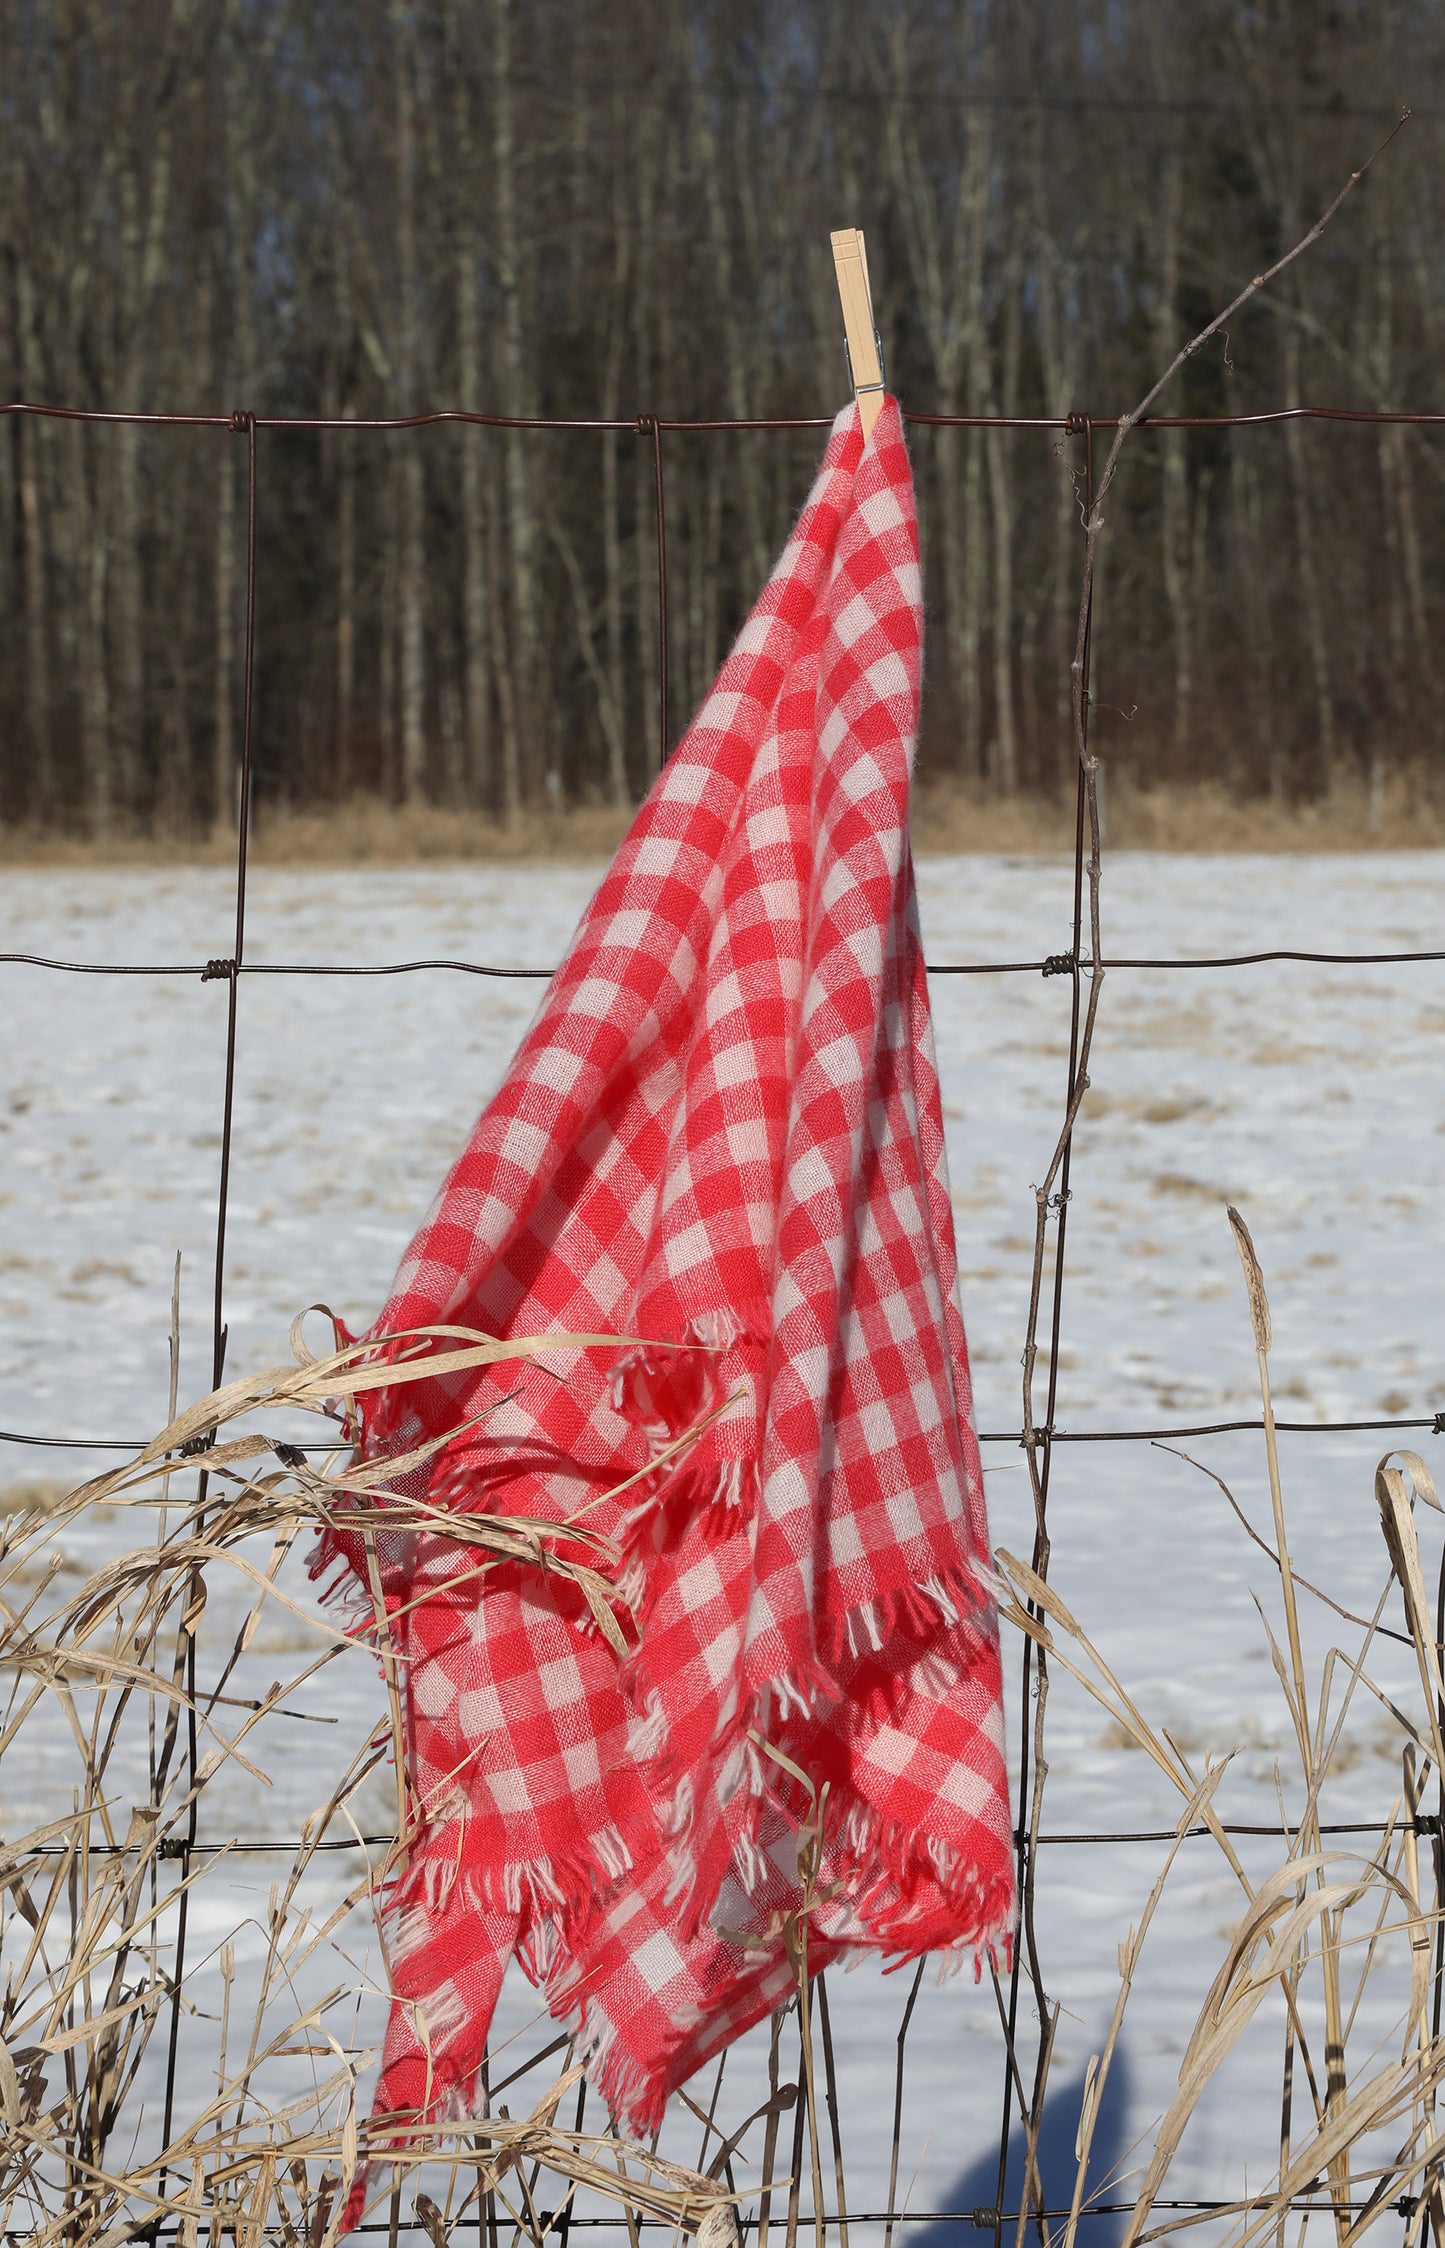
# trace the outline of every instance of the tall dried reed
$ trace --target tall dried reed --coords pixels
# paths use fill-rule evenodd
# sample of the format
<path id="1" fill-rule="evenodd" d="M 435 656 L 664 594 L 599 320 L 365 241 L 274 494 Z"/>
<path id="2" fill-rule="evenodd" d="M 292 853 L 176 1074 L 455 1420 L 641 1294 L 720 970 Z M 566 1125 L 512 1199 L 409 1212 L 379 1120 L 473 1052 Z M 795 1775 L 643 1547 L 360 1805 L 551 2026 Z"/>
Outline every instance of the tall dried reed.
<path id="1" fill-rule="evenodd" d="M 330 2248 L 359 2175 L 389 2232 L 534 2242 L 566 2230 L 580 2194 L 629 2234 L 658 2221 L 715 2248 L 745 2222 L 849 2243 L 847 2170 L 826 1986 L 809 1971 L 808 1919 L 817 1891 L 826 1799 L 797 1771 L 814 1807 L 799 1836 L 800 1909 L 782 1932 L 797 1974 L 791 2027 L 779 2019 L 746 2122 L 729 2133 L 691 2087 L 678 2100 L 704 2127 L 695 2168 L 558 2113 L 582 2077 L 582 2058 L 555 2037 L 490 2081 L 476 2115 L 368 2146 L 363 2080 L 374 2057 L 354 2030 L 358 1972 L 347 1946 L 409 1846 L 404 1788 L 390 1835 L 363 1837 L 359 1814 L 402 1742 L 397 1671 L 380 1602 L 374 1635 L 391 1717 L 353 1752 L 313 1756 L 314 1802 L 260 1911 L 237 1897 L 235 1800 L 296 1770 L 277 1723 L 306 1723 L 317 1676 L 354 1644 L 289 1585 L 284 1563 L 299 1537 L 327 1523 L 424 1527 L 466 1542 L 480 1571 L 504 1562 L 567 1572 L 616 1640 L 607 1574 L 557 1552 L 545 1526 L 493 1514 L 441 1515 L 392 1487 L 421 1458 L 358 1465 L 348 1449 L 308 1453 L 256 1431 L 257 1416 L 329 1412 L 377 1383 L 417 1377 L 420 1355 L 381 1369 L 360 1346 L 315 1359 L 294 1332 L 294 1364 L 231 1383 L 178 1414 L 134 1460 L 57 1501 L 0 1517 L 0 1756 L 26 1816 L 0 1845 L 0 2227 L 12 2238 L 110 2248 L 137 2237 Z M 1424 1789 L 1445 1774 L 1445 1684 L 1413 1510 L 1441 1505 L 1425 1463 L 1404 1452 L 1381 1462 L 1375 1486 L 1389 1575 L 1353 1646 L 1309 1667 L 1299 1601 L 1323 1597 L 1294 1570 L 1269 1386 L 1270 1321 L 1263 1279 L 1243 1222 L 1234 1214 L 1264 1404 L 1274 1538 L 1249 1533 L 1269 1556 L 1282 1628 L 1264 1625 L 1296 1760 L 1281 1800 L 1278 1862 L 1262 1877 L 1247 1871 L 1217 1805 L 1229 1759 L 1196 1765 L 1137 1699 L 1054 1586 L 1004 1552 L 1005 1618 L 1083 1686 L 1178 1793 L 1178 1830 L 1136 1922 L 1122 1936 L 1113 2018 L 1085 2079 L 1072 2206 L 1045 2218 L 1035 2146 L 1051 2042 L 1045 2022 L 1023 2201 L 1012 2227 L 1071 2248 L 1100 2185 L 1086 2186 L 1093 2140 L 1148 1935 L 1187 1832 L 1206 1829 L 1240 1893 L 1240 1912 L 1186 2042 L 1177 2089 L 1140 2150 L 1123 2248 L 1180 2226 L 1157 2207 L 1200 2101 L 1273 1992 L 1283 2001 L 1287 2085 L 1305 2085 L 1301 2114 L 1285 2095 L 1276 2175 L 1212 2217 L 1235 2248 L 1282 2235 L 1289 2211 L 1315 2211 L 1347 2248 L 1387 2210 L 1404 2208 L 1408 2241 L 1443 2238 L 1439 1915 L 1433 1866 L 1420 1866 Z M 1387 1705 L 1400 1738 L 1400 1776 L 1377 1843 L 1352 1853 L 1325 1846 L 1325 1802 L 1338 1745 L 1361 1689 Z M 413 1338 L 428 1374 L 553 1348 L 430 1329 Z M 244 1617 L 228 1650 L 197 1662 L 197 1629 L 223 1571 L 244 1588 Z M 1419 1694 L 1408 1708 L 1371 1679 L 1372 1648 L 1386 1629 L 1414 1650 Z M 268 1618 L 305 1658 L 262 1692 L 244 1691 Z M 77 1584 L 66 1574 L 69 1545 L 100 1519 L 122 1526 L 117 1549 Z M 499 2093 L 561 2051 L 561 2073 L 517 2120 Z M 320 1852 L 349 1846 L 354 1877 L 315 1897 Z M 1366 1994 L 1379 1984 L 1395 1995 L 1396 2041 L 1384 2051 Z M 890 2204 L 896 2199 L 903 2088 L 900 2036 Z M 580 1522 L 565 1537 L 605 1562 L 605 1540 Z M 181 1979 L 174 1968 L 187 1915 L 194 1938 Z M 1404 1601 L 1403 1633 L 1383 1621 L 1394 1592 Z M 205 1919 L 204 1991 L 194 1937 Z"/>

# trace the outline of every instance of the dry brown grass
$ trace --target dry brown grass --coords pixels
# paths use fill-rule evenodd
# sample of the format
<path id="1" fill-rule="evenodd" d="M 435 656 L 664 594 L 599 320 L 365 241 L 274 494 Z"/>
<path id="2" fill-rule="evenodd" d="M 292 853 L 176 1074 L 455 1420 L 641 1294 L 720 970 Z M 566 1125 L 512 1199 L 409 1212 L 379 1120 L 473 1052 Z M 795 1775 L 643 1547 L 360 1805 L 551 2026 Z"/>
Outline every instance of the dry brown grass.
<path id="1" fill-rule="evenodd" d="M 1246 796 L 1220 783 L 1144 785 L 1124 772 L 1109 769 L 1100 793 L 1106 849 L 1187 853 L 1300 853 L 1445 847 L 1445 804 L 1429 795 L 1419 776 L 1407 773 L 1391 778 L 1374 804 L 1364 784 L 1341 777 L 1327 795 L 1307 803 L 1276 802 L 1265 796 Z M 1073 851 L 1074 810 L 1065 800 L 1021 796 L 999 802 L 980 802 L 961 789 L 925 782 L 916 792 L 913 817 L 915 847 L 920 854 L 966 852 L 1021 854 Z"/>
<path id="2" fill-rule="evenodd" d="M 1298 853 L 1445 847 L 1445 804 L 1431 797 L 1416 775 L 1395 776 L 1374 804 L 1363 785 L 1343 779 L 1319 801 L 1291 804 L 1240 795 L 1219 784 L 1141 786 L 1120 773 L 1108 779 L 1104 840 L 1109 850 L 1214 853 Z M 433 863 L 605 863 L 621 839 L 632 814 L 598 805 L 525 812 L 511 829 L 481 812 L 391 805 L 374 796 L 355 796 L 332 810 L 259 810 L 251 842 L 254 863 L 276 866 L 409 866 Z M 1073 850 L 1073 806 L 1061 797 L 1023 796 L 990 801 L 959 787 L 928 779 L 916 790 L 913 817 L 914 846 L 920 855 L 955 854 L 1052 855 Z M 235 858 L 235 834 L 226 827 L 208 835 L 153 833 L 112 836 L 102 841 L 20 826 L 0 831 L 0 866 L 227 865 Z"/>
<path id="3" fill-rule="evenodd" d="M 825 1989 L 807 1965 L 825 1790 L 798 1839 L 802 1905 L 785 1932 L 797 1980 L 789 2042 L 797 2081 L 779 2084 L 780 2015 L 765 2084 L 747 2087 L 751 2121 L 731 2139 L 683 2091 L 678 2100 L 706 2126 L 697 2169 L 557 2117 L 579 2074 L 575 2055 L 521 2120 L 498 2111 L 369 2142 L 359 2094 L 370 2055 L 347 2025 L 357 1983 L 346 1924 L 369 1910 L 408 1846 L 405 1794 L 395 1836 L 358 1845 L 401 1718 L 384 1608 L 374 1620 L 393 1722 L 355 1751 L 309 1752 L 315 1802 L 297 1837 L 278 1844 L 268 1905 L 237 1901 L 234 1938 L 216 1938 L 235 1792 L 291 1747 L 275 1725 L 347 1643 L 290 1599 L 280 1565 L 301 1535 L 341 1514 L 366 1537 L 380 1514 L 465 1540 L 479 1570 L 504 1559 L 567 1570 L 591 1597 L 604 1589 L 589 1567 L 547 1551 L 547 1527 L 479 1514 L 438 1516 L 382 1481 L 422 1457 L 361 1467 L 342 1452 L 315 1461 L 264 1436 L 228 1433 L 257 1412 L 310 1411 L 422 1368 L 368 1366 L 359 1349 L 313 1359 L 297 1329 L 293 1365 L 232 1383 L 179 1414 L 133 1462 L 63 1498 L 37 1482 L 0 1519 L 0 1743 L 14 1806 L 27 1737 L 40 1732 L 45 1799 L 0 1842 L 0 2231 L 44 2248 L 113 2248 L 162 2226 L 186 2248 L 233 2238 L 237 2248 L 334 2248 L 350 2185 L 369 2174 L 371 2198 L 438 2248 L 488 2233 L 543 2248 L 556 2209 L 582 2190 L 620 2213 L 636 2248 L 640 2219 L 660 2220 L 707 2248 L 736 2242 L 736 2202 L 786 2203 L 783 2248 L 798 2248 L 805 2180 L 818 2213 L 847 2194 Z M 1004 1552 L 1005 1618 L 1097 1700 L 1110 1742 L 1144 1754 L 1177 1792 L 1179 1829 L 1140 1917 L 1122 1938 L 1114 2018 L 1085 2079 L 1072 2213 L 1040 2237 L 1074 2248 L 1091 2140 L 1150 1926 L 1187 1830 L 1207 1829 L 1239 1890 L 1240 1913 L 1186 2044 L 1177 2088 L 1128 2187 L 1127 2248 L 1179 2226 L 1157 2208 L 1201 2097 L 1268 2000 L 1282 2004 L 1297 2068 L 1275 2176 L 1242 2181 L 1211 2236 L 1238 2248 L 1281 2236 L 1286 2211 L 1308 2196 L 1344 2248 L 1409 2195 L 1408 2243 L 1445 2232 L 1437 2104 L 1445 2047 L 1431 2020 L 1438 1913 L 1414 1820 L 1445 1761 L 1445 1694 L 1413 1508 L 1439 1503 L 1425 1464 L 1409 1453 L 1381 1463 L 1382 1588 L 1368 1620 L 1328 1602 L 1354 1639 L 1311 1671 L 1298 1624 L 1299 1600 L 1326 1597 L 1294 1572 L 1272 1423 L 1269 1306 L 1249 1237 L 1236 1220 L 1265 1414 L 1274 1536 L 1239 1521 L 1270 1569 L 1282 1630 L 1265 1619 L 1294 1767 L 1272 1870 L 1247 1873 L 1215 1802 L 1229 1762 L 1152 1719 L 1054 1587 Z M 176 1902 L 182 1888 L 211 1906 L 207 1940 L 224 1988 L 221 2008 L 193 2015 L 170 2133 L 136 2112 L 144 2056 L 170 2034 Z M 1349 1853 L 1326 1846 L 1328 1782 L 1359 1759 L 1357 1703 L 1392 1727 L 1399 1784 L 1382 1796 L 1382 1833 Z M 136 1541 L 75 1584 L 60 1565 L 65 1538 L 99 1507 L 136 1524 Z M 193 1653 L 207 1590 L 226 1571 L 240 1577 L 248 1611 L 229 1654 L 213 1646 L 200 1688 Z M 1388 1696 L 1370 1682 L 1370 1654 L 1388 1609 L 1401 1598 L 1417 1689 Z M 318 1847 L 357 1844 L 345 1895 L 318 1913 L 303 1887 Z M 452 1328 L 426 1331 L 458 1366 L 527 1350 Z M 296 1649 L 290 1675 L 252 1697 L 239 1665 L 261 1647 Z M 1041 2115 L 1053 2032 L 1046 2018 L 1032 2113 Z M 1366 1990 L 1381 1990 L 1395 2025 L 1383 2042 Z M 300 2055 L 310 2083 L 277 2085 L 277 2066 Z M 733 2190 L 733 2162 L 750 2164 L 746 2190 Z M 195 1841 L 198 1805 L 216 1842 Z M 1119 2179 L 1090 2182 L 1116 2200 Z"/>
<path id="4" fill-rule="evenodd" d="M 318 1849 L 359 1841 L 361 1792 L 401 1742 L 400 1689 L 378 1579 L 374 1638 L 392 1709 L 389 1732 L 322 1763 L 317 1798 L 296 1835 L 276 1841 L 268 1908 L 238 1901 L 239 1924 L 219 1945 L 222 2003 L 205 2069 L 186 2057 L 168 2132 L 141 2111 L 142 2066 L 172 2036 L 177 1899 L 214 1896 L 228 1854 L 226 1797 L 247 1778 L 272 1785 L 259 1759 L 287 1754 L 271 1722 L 349 1642 L 290 1598 L 279 1571 L 299 1535 L 341 1517 L 369 1541 L 377 1515 L 462 1540 L 479 1572 L 503 1559 L 563 1573 L 582 1589 L 609 1640 L 626 1651 L 595 1569 L 547 1549 L 547 1527 L 484 1514 L 445 1518 L 386 1487 L 438 1446 L 375 1466 L 330 1453 L 323 1468 L 263 1435 L 222 1433 L 245 1415 L 290 1409 L 323 1414 L 366 1388 L 536 1353 L 451 1328 L 418 1331 L 410 1364 L 370 1365 L 363 1347 L 314 1358 L 296 1323 L 293 1364 L 231 1383 L 179 1414 L 133 1461 L 61 1498 L 42 1483 L 16 1488 L 0 1524 L 0 1756 L 6 1757 L 11 1830 L 0 1846 L 0 2230 L 43 2248 L 113 2248 L 164 2225 L 188 2248 L 230 2234 L 239 2247 L 331 2248 L 370 2157 L 357 2080 L 375 2056 L 346 2034 L 346 2008 L 357 1992 L 345 1923 L 373 1907 L 412 1839 L 398 1753 L 396 1833 L 353 1857 L 357 1877 L 319 1921 L 302 1888 Z M 556 2107 L 583 2072 L 570 2066 L 521 2120 L 500 2111 L 387 2138 L 370 2197 L 414 2193 L 411 2221 L 441 2248 L 454 2228 L 484 2212 L 540 2245 L 548 2224 L 531 2199 L 539 2168 L 563 2182 L 562 2208 L 581 2187 L 635 2220 L 646 2216 L 714 2248 L 736 2241 L 735 2195 L 724 2176 L 688 2169 L 615 2135 L 558 2125 Z M 251 1603 L 216 1685 L 198 1686 L 194 1640 L 212 1579 L 231 1570 Z M 131 1514 L 142 1540 L 60 1593 L 62 1540 L 97 1508 Z M 288 1611 L 302 1665 L 258 1696 L 239 1691 L 241 1665 L 267 1612 Z M 278 2091 L 277 2063 L 309 2058 L 309 2087 Z M 203 1798 L 224 1839 L 200 1843 L 196 1815 Z M 307 1971 L 330 1984 L 297 2010 L 297 1982 Z M 599 1552 L 607 1542 L 573 1521 L 566 1542 Z M 237 1951 L 259 1926 L 262 1958 L 238 1970 Z M 13 1813 L 29 1793 L 39 1823 L 14 1832 Z M 443 1346 L 418 1367 L 413 1355 L 428 1342 Z M 204 1453 L 199 1483 L 184 1461 Z"/>
<path id="5" fill-rule="evenodd" d="M 433 806 L 399 807 L 372 796 L 355 796 L 333 810 L 259 810 L 252 830 L 252 864 L 315 867 L 321 865 L 408 866 L 431 863 L 523 864 L 550 861 L 606 862 L 625 833 L 631 814 L 597 807 L 525 812 L 511 828 L 477 811 L 451 811 Z M 19 827 L 0 833 L 0 864 L 74 866 L 183 864 L 231 866 L 236 856 L 235 832 L 227 826 L 206 834 L 149 832 L 92 839 Z"/>

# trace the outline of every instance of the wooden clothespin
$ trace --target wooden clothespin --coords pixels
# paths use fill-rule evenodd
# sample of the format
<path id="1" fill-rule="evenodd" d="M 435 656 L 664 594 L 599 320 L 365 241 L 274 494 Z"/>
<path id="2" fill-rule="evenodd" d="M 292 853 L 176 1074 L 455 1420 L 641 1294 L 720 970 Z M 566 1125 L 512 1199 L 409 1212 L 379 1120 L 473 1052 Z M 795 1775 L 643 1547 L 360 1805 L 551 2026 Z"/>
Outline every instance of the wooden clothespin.
<path id="1" fill-rule="evenodd" d="M 848 227 L 831 233 L 831 242 L 842 307 L 850 368 L 865 441 L 870 435 L 882 406 L 885 389 L 880 340 L 874 319 L 863 230 Z"/>

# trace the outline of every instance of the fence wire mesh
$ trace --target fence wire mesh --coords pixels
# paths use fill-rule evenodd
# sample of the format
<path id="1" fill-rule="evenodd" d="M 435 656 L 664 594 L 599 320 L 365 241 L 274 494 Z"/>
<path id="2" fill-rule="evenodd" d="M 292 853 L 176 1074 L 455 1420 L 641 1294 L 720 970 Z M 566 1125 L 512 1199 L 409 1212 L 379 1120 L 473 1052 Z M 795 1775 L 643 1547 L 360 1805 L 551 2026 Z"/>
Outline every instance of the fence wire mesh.
<path id="1" fill-rule="evenodd" d="M 0 411 L 114 426 L 204 430 L 246 449 L 245 624 L 231 951 L 205 960 L 70 959 L 33 951 L 0 952 L 0 965 L 60 976 L 197 979 L 226 987 L 209 1347 L 213 1387 L 221 1385 L 227 1358 L 227 1234 L 236 1130 L 237 1040 L 245 985 L 255 978 L 377 978 L 445 975 L 542 983 L 550 969 L 460 956 L 355 962 L 247 958 L 247 918 L 254 752 L 259 489 L 270 435 L 338 430 L 351 442 L 451 423 L 492 431 L 631 432 L 651 448 L 656 501 L 657 754 L 665 760 L 674 737 L 667 657 L 675 626 L 669 592 L 666 439 L 827 429 L 826 418 L 687 421 L 646 414 L 619 420 L 539 420 L 455 412 L 364 420 L 252 415 L 121 414 L 12 403 Z M 1019 1340 L 1025 1374 L 1019 1427 L 981 1430 L 984 1446 L 1022 1448 L 1032 1485 L 1035 1521 L 1032 1569 L 1048 1580 L 1050 1486 L 1060 1445 L 1130 1445 L 1263 1430 L 1262 1417 L 1070 1429 L 1057 1421 L 1075 1135 L 1105 973 L 1151 971 L 1184 977 L 1280 964 L 1405 970 L 1445 960 L 1445 949 L 1339 950 L 1271 947 L 1205 956 L 1110 953 L 1103 948 L 1099 912 L 1100 824 L 1089 732 L 1091 637 L 1087 578 L 1075 690 L 1079 748 L 1072 882 L 1072 942 L 1066 951 L 1022 959 L 930 960 L 932 977 L 1056 977 L 1067 995 L 1067 1059 L 1058 1084 L 1058 1136 L 1038 1187 L 1028 1322 Z M 761 2210 L 739 2218 L 762 2244 L 779 2225 L 775 2199 L 788 2197 L 787 2231 L 847 2236 L 850 2225 L 881 2229 L 888 2248 L 899 2226 L 968 2226 L 998 2242 L 1070 2217 L 1035 2189 L 1021 2200 L 1008 2193 L 1010 2133 L 1043 2099 L 1047 2067 L 1027 2059 L 1020 2012 L 1030 2003 L 1044 2025 L 1053 2005 L 1034 1923 L 1041 1887 L 1040 1852 L 1050 1846 L 1122 1847 L 1215 1835 L 1279 1837 L 1279 1826 L 1237 1821 L 1054 1832 L 1042 1822 L 1047 1676 L 1036 1642 L 1024 1636 L 1013 1684 L 1021 1941 L 995 1992 L 1002 2029 L 997 2188 L 991 2203 L 964 2208 L 914 2207 L 896 2189 L 905 2058 L 918 1976 L 903 2006 L 892 2084 L 880 2059 L 879 2096 L 894 2099 L 894 2175 L 887 2207 L 856 2210 L 799 2207 L 799 2140 L 789 2170 L 771 2168 L 779 2135 L 772 2117 Z M 184 1684 L 185 1821 L 155 1852 L 174 1871 L 176 1914 L 168 1988 L 163 2145 L 187 2094 L 178 2060 L 191 1935 L 187 1918 L 204 1853 L 196 1813 L 204 1780 L 197 1709 L 216 1707 L 232 1665 L 207 1685 L 199 1603 L 182 1618 L 174 1652 Z M 1075 413 L 1052 419 L 905 413 L 905 424 L 938 428 L 1047 430 L 1067 449 L 1086 528 L 1095 504 L 1095 436 L 1120 429 L 1270 430 L 1292 421 L 1442 428 L 1445 412 L 1365 412 L 1308 406 L 1247 414 L 1131 417 Z M 1445 1412 L 1417 1416 L 1276 1420 L 1276 1430 L 1301 1437 L 1374 1432 L 1396 1443 L 1414 1433 L 1445 1434 Z M 675 2226 L 675 2217 L 537 2209 L 535 2172 L 523 2198 L 536 2233 L 612 2226 L 620 2234 Z M 148 1440 L 137 1431 L 94 1436 L 28 1429 L 0 1431 L 5 1447 L 129 1453 Z M 398 2188 L 388 2216 L 361 2227 L 368 2233 L 441 2237 L 434 2205 L 404 2208 Z M 1249 2199 L 1157 2198 L 1152 2206 L 1189 2222 L 1264 2206 Z M 189 2217 L 154 2217 L 108 2237 L 195 2238 L 210 2205 L 197 2203 Z M 387 1831 L 312 1835 L 307 1854 L 386 1851 L 398 1838 Z M 301 1851 L 303 1838 L 236 1834 L 226 1838 L 227 1855 L 264 1857 Z M 1344 2217 L 1379 2213 L 1373 2199 L 1323 2201 L 1312 2182 L 1289 2205 Z M 487 2086 L 490 2101 L 567 2044 L 559 2038 Z M 501 2224 L 494 2195 L 477 2193 L 474 2223 L 496 2248 Z M 1324 1822 L 1322 1836 L 1387 1834 L 1399 1820 Z M 69 1842 L 42 1838 L 25 1848 L 26 1866 L 70 1858 Z M 135 1842 L 87 1835 L 88 1856 L 123 1858 Z M 1097 2199 L 1077 2214 L 1103 2220 L 1131 2210 L 1129 2200 Z M 1434 1946 L 1431 2001 L 1438 2026 L 1442 2000 L 1442 1948 Z M 1415 1808 L 1407 1824 L 1438 1839 L 1441 1817 Z M 1435 1851 L 1436 1906 L 1445 1903 L 1445 1860 Z M 202 1456 L 197 1501 L 202 1516 L 211 1497 Z M 313 2239 L 325 2231 L 325 2204 L 316 2210 Z M 1041 1395 L 1033 1386 L 1042 1353 Z M 771 2079 L 777 2089 L 777 2033 Z"/>

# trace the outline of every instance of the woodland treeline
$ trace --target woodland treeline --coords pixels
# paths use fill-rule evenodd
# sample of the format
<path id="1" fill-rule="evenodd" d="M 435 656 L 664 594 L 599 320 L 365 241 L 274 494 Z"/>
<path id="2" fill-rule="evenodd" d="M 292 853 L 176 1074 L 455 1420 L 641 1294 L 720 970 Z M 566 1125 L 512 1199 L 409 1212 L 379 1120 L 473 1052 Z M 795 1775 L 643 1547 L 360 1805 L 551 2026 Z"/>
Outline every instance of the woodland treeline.
<path id="1" fill-rule="evenodd" d="M 517 416 L 728 418 L 831 414 L 847 394 L 829 228 L 864 225 L 891 387 L 918 413 L 1049 415 L 1131 407 L 1188 334 L 1308 225 L 1409 103 L 1415 115 L 1319 244 L 1177 379 L 1160 410 L 1239 413 L 1300 404 L 1445 407 L 1445 25 L 1438 0 L 496 0 L 492 0 L 7 0 L 0 7 L 0 395 L 74 407 L 366 417 L 449 407 Z M 260 804 L 314 804 L 353 790 L 512 812 L 532 801 L 636 797 L 658 759 L 659 637 L 653 443 L 649 434 L 451 427 L 408 433 L 259 431 L 255 751 Z M 1103 749 L 1141 778 L 1219 777 L 1243 791 L 1313 794 L 1344 772 L 1442 763 L 1440 585 L 1445 559 L 1445 433 L 1287 423 L 1233 432 L 1141 432 L 1109 508 L 1097 605 L 1097 718 Z M 0 428 L 0 819 L 82 827 L 203 826 L 233 815 L 241 718 L 248 446 L 244 434 L 7 416 Z M 1058 788 L 1070 764 L 1066 691 L 1081 562 L 1079 437 L 914 428 L 930 619 L 924 766 L 988 792 Z M 820 433 L 668 433 L 663 440 L 670 582 L 670 721 L 675 735 L 710 678 L 806 490 Z"/>

